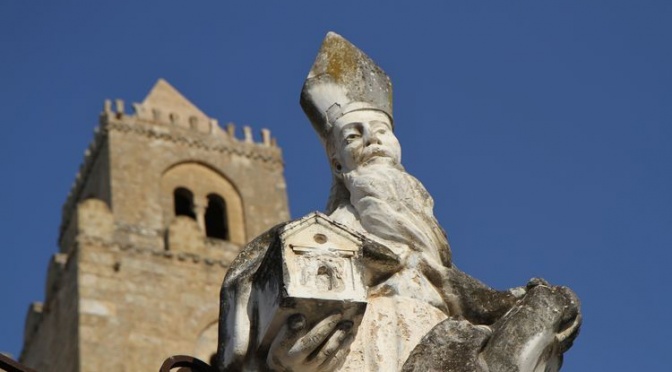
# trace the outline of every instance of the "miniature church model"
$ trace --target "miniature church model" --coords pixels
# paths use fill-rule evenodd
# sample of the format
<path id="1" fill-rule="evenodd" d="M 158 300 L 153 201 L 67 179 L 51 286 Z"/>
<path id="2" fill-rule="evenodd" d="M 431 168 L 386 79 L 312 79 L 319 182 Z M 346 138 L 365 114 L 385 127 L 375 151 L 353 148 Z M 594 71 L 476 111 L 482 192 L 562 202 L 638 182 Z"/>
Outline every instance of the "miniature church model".
<path id="1" fill-rule="evenodd" d="M 254 279 L 253 295 L 255 299 L 260 339 L 257 344 L 262 348 L 268 347 L 273 340 L 270 335 L 276 335 L 280 327 L 294 314 L 301 314 L 306 316 L 310 314 L 341 313 L 354 320 L 355 326 L 360 322 L 366 307 L 367 290 L 363 282 L 361 262 L 362 250 L 365 240 L 361 235 L 331 220 L 322 213 L 314 212 L 300 219 L 284 225 L 280 231 L 275 245 L 269 249 Z M 322 319 L 314 319 L 306 318 L 306 323 L 309 329 Z"/>

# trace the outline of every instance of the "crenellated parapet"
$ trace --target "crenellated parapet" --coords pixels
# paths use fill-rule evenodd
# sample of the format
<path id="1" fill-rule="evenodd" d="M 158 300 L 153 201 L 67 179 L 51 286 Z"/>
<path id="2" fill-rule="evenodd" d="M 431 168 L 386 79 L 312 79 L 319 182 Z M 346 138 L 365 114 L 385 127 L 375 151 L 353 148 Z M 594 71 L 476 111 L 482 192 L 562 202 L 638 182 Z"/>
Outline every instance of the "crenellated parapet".
<path id="1" fill-rule="evenodd" d="M 74 213 L 75 206 L 82 198 L 82 192 L 86 181 L 89 177 L 95 164 L 101 153 L 103 147 L 107 140 L 107 132 L 105 128 L 97 125 L 94 129 L 94 136 L 84 153 L 84 157 L 79 169 L 71 186 L 65 202 L 62 208 L 62 219 L 59 234 L 59 245 L 63 246 L 62 239 L 65 231 L 70 225 L 70 221 Z"/>
<path id="2" fill-rule="evenodd" d="M 289 218 L 281 149 L 268 130 L 254 131 L 248 126 L 222 125 L 204 113 L 161 78 L 140 103 L 128 104 L 121 100 L 105 100 L 92 141 L 87 147 L 63 209 L 57 252 L 49 263 L 43 299 L 31 305 L 27 313 L 21 362 L 38 371 L 95 371 L 99 369 L 145 371 L 158 367 L 157 362 L 180 350 L 195 350 L 196 355 L 208 360 L 217 350 L 218 306 L 217 298 L 224 275 L 244 244 L 252 237 Z"/>
<path id="3" fill-rule="evenodd" d="M 232 123 L 227 124 L 226 130 L 219 127 L 217 119 L 210 119 L 203 125 L 195 115 L 185 120 L 176 114 L 164 114 L 155 110 L 153 115 L 149 116 L 145 115 L 147 110 L 141 107 L 135 106 L 135 108 L 144 110 L 145 114 L 139 114 L 139 110 L 131 114 L 118 111 L 104 111 L 101 115 L 101 123 L 103 128 L 108 131 L 116 131 L 134 134 L 181 144 L 210 151 L 233 154 L 276 165 L 282 167 L 282 155 L 276 140 L 268 129 L 260 129 L 260 140 L 256 142 L 251 126 L 242 126 L 243 134 L 242 138 L 238 138 L 236 125 Z M 111 108 L 109 99 L 104 107 Z M 117 107 L 123 108 L 123 104 Z"/>
<path id="4" fill-rule="evenodd" d="M 206 115 L 163 79 L 159 79 L 142 103 L 132 103 L 130 112 L 122 99 L 105 100 L 93 138 L 84 153 L 84 157 L 63 207 L 59 241 L 61 246 L 70 244 L 63 241 L 64 236 L 76 236 L 72 233 L 66 233 L 67 229 L 75 227 L 70 222 L 78 202 L 93 196 L 111 203 L 104 195 L 88 190 L 87 180 L 100 179 L 93 174 L 98 169 L 109 166 L 106 151 L 110 134 L 115 132 L 129 135 L 145 137 L 150 140 L 165 141 L 196 150 L 210 152 L 212 157 L 224 155 L 249 159 L 264 168 L 283 170 L 282 152 L 270 130 L 261 128 L 256 139 L 251 126 L 242 126 L 242 132 L 234 123 L 228 123 L 225 128 L 220 127 L 217 119 L 211 118 Z"/>
<path id="5" fill-rule="evenodd" d="M 195 112 L 188 115 L 183 112 L 174 112 L 169 109 L 152 107 L 145 103 L 133 103 L 133 113 L 126 113 L 124 101 L 119 99 L 114 100 L 114 109 L 111 100 L 107 99 L 101 114 L 101 123 L 107 130 L 116 130 L 135 133 L 201 147 L 207 147 L 205 142 L 209 142 L 210 149 L 222 152 L 229 152 L 265 161 L 282 163 L 281 155 L 276 139 L 272 137 L 270 129 L 262 128 L 259 133 L 260 137 L 258 141 L 254 138 L 252 127 L 248 126 L 242 126 L 242 138 L 238 137 L 236 124 L 228 123 L 225 130 L 220 127 L 217 120 Z"/>

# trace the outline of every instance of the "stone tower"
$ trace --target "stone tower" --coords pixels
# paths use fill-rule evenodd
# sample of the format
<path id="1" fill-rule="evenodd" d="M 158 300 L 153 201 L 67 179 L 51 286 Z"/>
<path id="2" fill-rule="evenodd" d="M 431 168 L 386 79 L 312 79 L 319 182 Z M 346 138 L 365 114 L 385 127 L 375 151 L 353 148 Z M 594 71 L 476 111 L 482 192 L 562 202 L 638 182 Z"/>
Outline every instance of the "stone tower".
<path id="1" fill-rule="evenodd" d="M 225 131 L 164 80 L 159 80 L 141 104 L 133 104 L 134 114 L 126 114 L 123 101 L 106 101 L 95 136 L 85 154 L 85 158 L 63 209 L 59 248 L 49 264 L 44 303 L 32 303 L 27 316 L 21 362 L 40 371 L 154 371 L 169 355 L 189 354 L 208 361 L 216 350 L 219 289 L 227 268 L 244 243 L 276 224 L 289 218 L 281 152 L 268 130 L 262 130 L 261 142 L 255 142 L 250 128 L 245 126 L 243 139 L 236 138 L 235 127 L 230 124 Z"/>

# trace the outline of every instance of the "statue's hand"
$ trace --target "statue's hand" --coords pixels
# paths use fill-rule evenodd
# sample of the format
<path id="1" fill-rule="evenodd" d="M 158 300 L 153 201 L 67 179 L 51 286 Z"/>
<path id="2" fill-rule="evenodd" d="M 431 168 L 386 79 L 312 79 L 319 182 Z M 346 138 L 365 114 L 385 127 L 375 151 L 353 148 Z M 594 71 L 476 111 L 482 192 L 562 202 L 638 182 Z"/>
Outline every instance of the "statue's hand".
<path id="1" fill-rule="evenodd" d="M 551 287 L 551 286 L 545 279 L 541 278 L 534 277 L 529 280 L 526 286 L 526 289 L 529 290 L 537 286 L 542 286 Z"/>
<path id="2" fill-rule="evenodd" d="M 582 321 L 582 317 L 580 311 L 580 303 L 575 293 L 569 288 L 563 286 L 559 286 L 555 289 L 565 296 L 566 303 L 558 332 L 556 334 L 556 339 L 560 346 L 562 352 L 568 350 L 572 345 L 574 340 L 578 335 Z"/>
<path id="3" fill-rule="evenodd" d="M 354 339 L 353 328 L 353 321 L 344 320 L 342 314 L 335 314 L 328 316 L 311 329 L 306 329 L 306 318 L 301 314 L 296 314 L 289 317 L 286 323 L 275 338 L 269 350 L 267 361 L 268 367 L 278 371 L 332 371 L 342 365 L 349 351 L 349 347 Z"/>
<path id="4" fill-rule="evenodd" d="M 561 286 L 554 286 L 550 284 L 545 280 L 540 278 L 531 278 L 526 285 L 526 291 L 525 295 L 531 291 L 536 287 L 548 287 L 557 299 L 558 306 L 561 306 L 555 338 L 560 346 L 560 351 L 563 352 L 567 350 L 571 347 L 574 340 L 578 335 L 582 321 L 582 317 L 580 311 L 580 302 L 577 296 L 572 290 L 567 287 Z"/>

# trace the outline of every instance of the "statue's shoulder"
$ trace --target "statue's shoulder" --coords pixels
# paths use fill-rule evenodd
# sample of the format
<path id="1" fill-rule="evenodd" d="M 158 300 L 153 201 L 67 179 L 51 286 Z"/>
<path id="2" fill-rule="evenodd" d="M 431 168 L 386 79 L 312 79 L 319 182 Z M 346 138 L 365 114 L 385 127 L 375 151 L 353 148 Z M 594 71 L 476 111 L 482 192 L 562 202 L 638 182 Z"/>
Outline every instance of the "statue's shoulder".
<path id="1" fill-rule="evenodd" d="M 223 287 L 229 287 L 233 286 L 241 280 L 246 279 L 251 279 L 252 275 L 256 272 L 264 257 L 269 248 L 277 242 L 279 232 L 282 231 L 283 227 L 293 222 L 293 220 L 281 223 L 269 229 L 245 245 L 231 264 L 228 270 L 223 283 Z"/>

